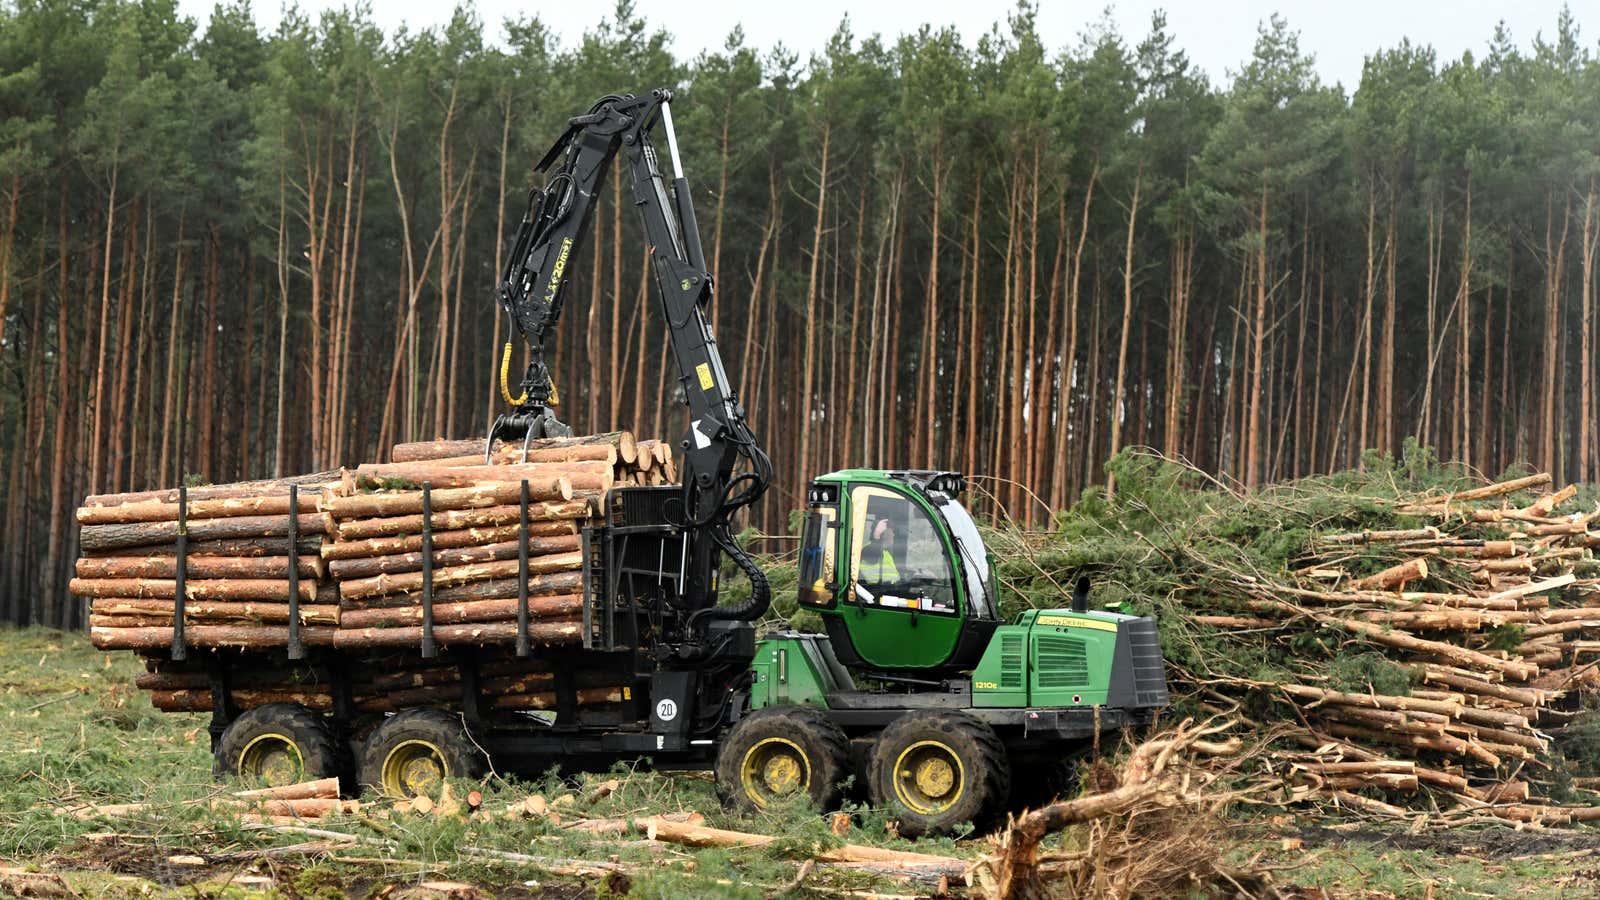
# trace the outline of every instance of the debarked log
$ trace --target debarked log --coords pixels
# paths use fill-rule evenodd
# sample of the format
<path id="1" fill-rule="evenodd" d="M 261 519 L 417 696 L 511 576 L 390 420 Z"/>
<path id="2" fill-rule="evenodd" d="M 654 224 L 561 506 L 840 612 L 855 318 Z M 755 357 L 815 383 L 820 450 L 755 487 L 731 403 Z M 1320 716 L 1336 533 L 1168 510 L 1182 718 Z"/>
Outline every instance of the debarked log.
<path id="1" fill-rule="evenodd" d="M 515 621 L 518 614 L 518 599 L 500 599 L 449 603 L 434 603 L 433 618 L 436 625 Z M 420 626 L 424 618 L 421 606 L 411 605 L 397 607 L 344 611 L 339 622 L 345 630 L 357 629 Z M 535 619 L 568 618 L 582 611 L 582 595 L 554 595 L 528 598 L 529 616 Z"/>
<path id="2" fill-rule="evenodd" d="M 249 600 L 272 600 L 287 603 L 290 595 L 288 580 L 274 579 L 188 579 L 185 583 L 185 598 L 195 600 L 242 601 Z M 69 583 L 69 592 L 78 597 L 91 598 L 142 598 L 175 599 L 177 595 L 176 579 L 120 578 L 74 578 Z M 317 599 L 317 582 L 308 579 L 300 581 L 297 591 L 301 600 L 311 602 Z"/>
<path id="3" fill-rule="evenodd" d="M 179 522 L 120 523 L 82 526 L 79 545 L 86 550 L 112 549 L 174 542 L 178 536 Z M 272 537 L 289 534 L 289 516 L 242 516 L 199 520 L 187 523 L 187 536 L 193 540 Z M 333 517 L 318 513 L 298 515 L 298 531 L 300 535 L 324 534 L 334 530 Z"/>
<path id="4" fill-rule="evenodd" d="M 186 577 L 201 579 L 287 579 L 289 572 L 289 556 L 240 557 L 187 554 L 186 559 Z M 175 554 L 154 556 L 98 557 L 77 559 L 75 570 L 78 578 L 175 578 L 178 566 Z M 301 577 L 315 579 L 323 573 L 325 564 L 318 555 L 299 556 L 297 568 Z"/>
<path id="5" fill-rule="evenodd" d="M 204 624 L 219 624 L 228 623 L 274 625 L 287 624 L 289 620 L 289 606 L 280 602 L 231 602 L 193 601 L 185 604 L 185 621 Z M 95 598 L 91 605 L 91 614 L 105 618 L 128 617 L 163 617 L 170 626 L 175 611 L 175 600 L 136 598 Z M 301 624 L 337 626 L 340 621 L 340 607 L 330 604 L 302 604 L 299 608 Z"/>
<path id="6" fill-rule="evenodd" d="M 431 519 L 432 527 L 440 531 L 518 523 L 522 513 L 519 506 L 508 505 L 478 509 L 454 510 L 433 513 Z M 423 517 L 419 515 L 341 521 L 336 527 L 340 541 L 378 537 L 421 533 L 423 529 Z M 572 520 L 587 518 L 590 508 L 588 501 L 570 501 L 533 503 L 528 506 L 529 521 Z"/>
<path id="7" fill-rule="evenodd" d="M 339 520 L 420 514 L 423 510 L 423 495 L 420 489 L 402 492 L 359 494 L 328 499 L 323 502 L 324 510 Z M 428 501 L 434 511 L 491 507 L 519 503 L 521 495 L 521 482 L 506 482 L 465 487 L 430 490 Z M 572 499 L 572 486 L 566 478 L 558 475 L 528 478 L 528 494 L 530 501 L 564 501 Z"/>
<path id="8" fill-rule="evenodd" d="M 287 626 L 198 625 L 185 627 L 185 642 L 195 647 L 221 647 L 262 648 L 287 646 L 288 630 Z M 91 626 L 91 643 L 97 649 L 159 650 L 169 647 L 172 642 L 174 628 L 168 627 L 110 628 Z M 337 627 L 301 627 L 301 640 L 308 645 L 333 645 Z"/>
<path id="9" fill-rule="evenodd" d="M 361 558 L 335 560 L 327 565 L 333 577 L 343 580 L 371 577 L 377 575 L 420 571 L 423 567 L 423 554 L 419 551 Z M 432 556 L 435 568 L 517 558 L 520 541 L 511 540 L 482 545 L 436 550 Z M 527 543 L 530 555 L 541 555 L 581 550 L 581 537 L 577 535 L 558 535 L 547 537 L 530 537 Z"/>
<path id="10" fill-rule="evenodd" d="M 434 641 L 446 645 L 480 645 L 515 642 L 518 632 L 517 623 L 450 624 L 433 628 Z M 339 629 L 333 635 L 333 643 L 336 648 L 347 649 L 417 645 L 421 643 L 423 629 L 419 627 Z M 543 621 L 530 624 L 526 633 L 533 642 L 548 644 L 575 644 L 581 639 L 582 627 L 580 620 L 567 621 Z"/>
<path id="11" fill-rule="evenodd" d="M 343 599 L 356 599 L 383 595 L 421 592 L 426 579 L 423 571 L 391 574 L 382 574 L 368 578 L 347 580 L 340 583 L 340 594 Z M 434 569 L 431 574 L 432 584 L 437 587 L 516 577 L 522 564 L 517 558 Z M 578 570 L 583 566 L 583 555 L 580 551 L 532 556 L 528 561 L 528 571 L 536 575 Z"/>

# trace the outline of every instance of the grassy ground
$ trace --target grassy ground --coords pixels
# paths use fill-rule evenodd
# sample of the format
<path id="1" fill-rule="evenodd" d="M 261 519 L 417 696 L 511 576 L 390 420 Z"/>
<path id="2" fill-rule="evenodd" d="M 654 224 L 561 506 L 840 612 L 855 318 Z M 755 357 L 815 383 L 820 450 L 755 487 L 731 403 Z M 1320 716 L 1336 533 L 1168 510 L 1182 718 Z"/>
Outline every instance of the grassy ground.
<path id="1" fill-rule="evenodd" d="M 573 797 L 566 819 L 697 810 L 713 825 L 784 836 L 777 844 L 758 850 L 688 850 L 627 838 L 579 835 L 540 819 L 392 817 L 382 804 L 368 804 L 363 815 L 311 823 L 374 841 L 356 848 L 306 847 L 271 853 L 312 839 L 250 830 L 233 817 L 176 804 L 214 792 L 205 716 L 155 713 L 131 683 L 139 664 L 133 655 L 96 653 L 81 636 L 34 630 L 0 633 L 0 863 L 61 875 L 72 890 L 85 897 L 256 896 L 261 891 L 301 898 L 443 896 L 421 885 L 439 881 L 468 883 L 486 894 L 505 897 L 755 897 L 775 895 L 794 882 L 797 866 L 815 847 L 837 841 L 822 818 L 799 809 L 752 816 L 722 812 L 704 777 L 624 772 L 531 782 L 490 780 L 486 809 L 500 809 L 530 793 Z M 1600 837 L 1523 835 L 1512 832 L 1413 835 L 1279 816 L 1238 821 L 1230 832 L 1236 858 L 1297 867 L 1275 877 L 1302 896 L 1593 896 L 1600 868 Z M 984 852 L 983 840 L 907 842 L 889 835 L 883 813 L 858 809 L 848 841 L 969 858 Z M 473 859 L 462 848 L 501 850 L 546 858 L 610 861 L 626 865 L 625 878 L 564 877 L 538 865 Z M 854 873 L 816 871 L 792 896 L 833 896 L 854 892 L 917 895 L 920 886 Z M 138 816 L 82 822 L 52 812 L 65 803 L 155 801 L 157 810 Z M 585 806 L 586 786 L 617 777 L 623 786 L 610 796 Z"/>

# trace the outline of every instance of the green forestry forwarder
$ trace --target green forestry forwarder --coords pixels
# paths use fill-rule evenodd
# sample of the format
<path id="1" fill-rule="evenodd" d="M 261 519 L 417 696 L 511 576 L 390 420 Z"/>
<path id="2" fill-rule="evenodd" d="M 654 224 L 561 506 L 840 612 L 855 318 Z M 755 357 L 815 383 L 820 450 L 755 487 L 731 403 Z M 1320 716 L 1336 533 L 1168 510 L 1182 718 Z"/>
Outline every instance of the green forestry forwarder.
<path id="1" fill-rule="evenodd" d="M 577 117 L 536 168 L 555 171 L 531 196 L 498 290 L 501 302 L 532 351 L 516 397 L 506 387 L 511 344 L 501 359 L 502 393 L 515 408 L 496 419 L 487 444 L 572 434 L 554 413 L 555 389 L 541 351 L 560 318 L 566 270 L 579 250 L 602 180 L 619 151 L 642 222 L 690 421 L 681 443 L 681 487 L 617 487 L 605 499 L 603 525 L 586 528 L 583 646 L 538 648 L 556 668 L 557 715 L 492 711 L 474 695 L 470 650 L 459 649 L 464 695 L 460 710 L 404 710 L 375 727 L 359 752 L 364 780 L 390 793 L 405 794 L 440 776 L 479 776 L 491 757 L 498 770 L 590 769 L 644 756 L 660 769 L 713 767 L 723 801 L 756 808 L 805 798 L 822 811 L 838 805 L 852 774 L 877 804 L 898 808 L 901 834 L 947 833 L 963 822 L 984 822 L 1006 809 L 1018 767 L 1029 766 L 1031 790 L 1101 733 L 1144 723 L 1169 700 L 1155 620 L 1087 609 L 1088 583 L 1080 581 L 1068 608 L 1026 611 L 1002 623 L 993 560 L 961 499 L 966 481 L 955 472 L 847 469 L 817 477 L 808 487 L 799 566 L 799 604 L 819 614 L 826 633 L 773 632 L 758 640 L 754 623 L 768 611 L 772 592 L 761 568 L 732 538 L 729 521 L 764 495 L 773 467 L 746 421 L 704 314 L 714 293 L 672 125 L 670 90 L 645 95 L 606 95 Z M 631 714 L 590 715 L 571 698 L 578 685 L 620 678 L 633 684 Z M 717 580 L 725 558 L 750 581 L 748 599 L 719 606 Z M 650 137 L 658 124 L 664 132 L 674 176 L 669 190 Z"/>

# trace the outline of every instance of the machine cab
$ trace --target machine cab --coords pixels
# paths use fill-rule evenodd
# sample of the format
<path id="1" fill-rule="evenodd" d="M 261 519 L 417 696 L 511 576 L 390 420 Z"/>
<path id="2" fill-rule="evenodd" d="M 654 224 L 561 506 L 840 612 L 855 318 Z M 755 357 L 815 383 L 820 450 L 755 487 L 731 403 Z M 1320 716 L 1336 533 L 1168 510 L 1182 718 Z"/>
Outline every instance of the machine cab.
<path id="1" fill-rule="evenodd" d="M 957 499 L 965 480 L 955 472 L 848 470 L 820 477 L 809 488 L 800 559 L 799 603 L 820 613 L 836 653 L 845 664 L 886 674 L 926 678 L 952 675 L 975 665 L 998 621 L 988 555 L 973 520 Z"/>

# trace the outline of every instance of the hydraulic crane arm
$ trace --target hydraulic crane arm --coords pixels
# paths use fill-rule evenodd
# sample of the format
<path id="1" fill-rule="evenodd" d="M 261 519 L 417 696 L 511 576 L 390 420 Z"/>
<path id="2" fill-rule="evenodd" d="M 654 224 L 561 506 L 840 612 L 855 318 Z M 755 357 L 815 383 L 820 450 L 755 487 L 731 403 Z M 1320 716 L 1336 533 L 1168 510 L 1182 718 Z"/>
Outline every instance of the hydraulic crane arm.
<path id="1" fill-rule="evenodd" d="M 533 191 L 499 287 L 500 301 L 533 350 L 521 386 L 521 398 L 501 387 L 516 409 L 497 418 L 489 438 L 523 439 L 572 433 L 554 414 L 555 392 L 543 355 L 544 342 L 559 321 L 568 265 L 582 244 L 589 216 L 609 165 L 620 150 L 631 180 L 633 201 L 640 213 L 690 421 L 684 438 L 683 505 L 676 523 L 686 535 L 685 596 L 695 605 L 690 621 L 754 618 L 764 612 L 770 600 L 765 575 L 732 540 L 728 525 L 735 512 L 761 498 L 771 479 L 771 463 L 746 424 L 745 412 L 732 389 L 704 312 L 713 295 L 687 181 L 683 176 L 670 111 L 671 91 L 662 89 L 645 96 L 609 95 L 596 102 L 587 114 L 571 119 L 567 130 L 540 162 L 537 172 L 559 164 L 543 189 Z M 715 571 L 720 552 L 727 552 L 752 580 L 752 599 L 734 608 L 715 608 Z M 664 128 L 675 179 L 670 196 L 649 136 L 658 123 Z"/>

